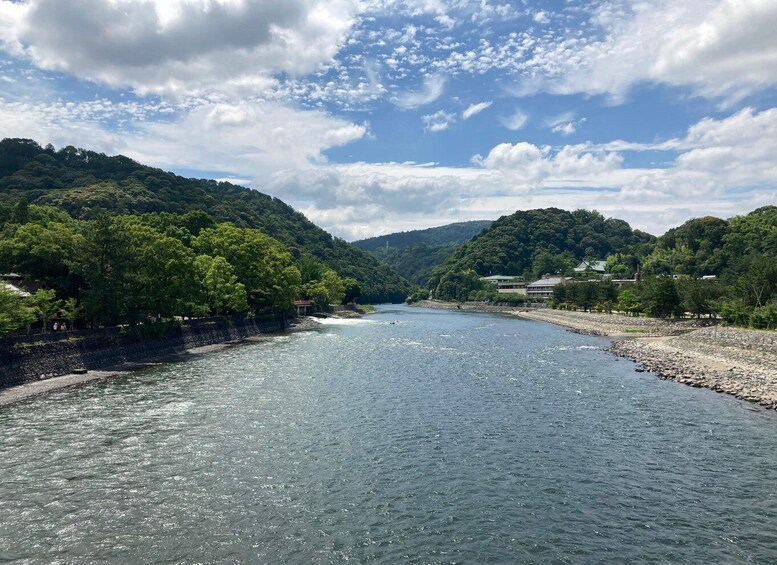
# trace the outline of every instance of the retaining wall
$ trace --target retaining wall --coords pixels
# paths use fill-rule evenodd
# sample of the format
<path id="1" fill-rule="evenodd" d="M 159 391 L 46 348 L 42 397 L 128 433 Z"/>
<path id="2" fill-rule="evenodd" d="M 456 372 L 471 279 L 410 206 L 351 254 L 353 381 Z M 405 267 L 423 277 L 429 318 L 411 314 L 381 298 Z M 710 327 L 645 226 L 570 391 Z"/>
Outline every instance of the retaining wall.
<path id="1" fill-rule="evenodd" d="M 189 349 L 220 343 L 225 343 L 264 333 L 283 331 L 285 323 L 279 318 L 246 319 L 237 316 L 192 320 L 179 326 L 173 325 L 165 328 L 161 336 L 146 336 L 141 328 L 110 328 L 8 338 L 0 341 L 0 389 L 71 373 L 75 369 L 94 370 L 117 366 L 127 362 L 149 362 L 182 353 Z"/>

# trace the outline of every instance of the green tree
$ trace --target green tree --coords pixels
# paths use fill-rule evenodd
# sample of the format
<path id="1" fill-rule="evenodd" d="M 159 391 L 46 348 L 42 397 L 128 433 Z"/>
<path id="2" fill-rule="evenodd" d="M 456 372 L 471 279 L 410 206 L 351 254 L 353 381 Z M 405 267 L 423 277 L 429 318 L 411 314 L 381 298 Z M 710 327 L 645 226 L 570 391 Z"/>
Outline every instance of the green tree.
<path id="1" fill-rule="evenodd" d="M 642 310 L 642 305 L 638 294 L 635 290 L 628 288 L 621 291 L 618 297 L 617 308 L 621 311 L 626 312 L 634 316 L 638 315 Z"/>
<path id="2" fill-rule="evenodd" d="M 126 319 L 128 312 L 130 282 L 132 274 L 130 239 L 122 224 L 105 214 L 101 214 L 94 220 L 85 223 L 81 243 L 77 250 L 73 267 L 85 280 L 85 288 L 82 294 L 85 313 L 95 324 L 115 324 Z"/>
<path id="3" fill-rule="evenodd" d="M 344 295 L 343 302 L 347 304 L 350 303 L 355 303 L 360 296 L 362 292 L 361 287 L 356 279 L 350 277 L 343 279 L 344 291 Z"/>
<path id="4" fill-rule="evenodd" d="M 679 281 L 678 285 L 684 311 L 691 313 L 699 318 L 704 315 L 712 315 L 716 311 L 715 306 L 722 293 L 716 281 L 691 278 Z"/>
<path id="5" fill-rule="evenodd" d="M 25 327 L 34 322 L 36 318 L 35 312 L 27 303 L 24 297 L 4 284 L 0 283 L 0 335 L 9 333 Z"/>
<path id="6" fill-rule="evenodd" d="M 201 255 L 196 258 L 195 263 L 198 273 L 200 282 L 206 295 L 210 311 L 216 314 L 223 314 L 229 311 L 238 313 L 246 311 L 248 307 L 245 286 L 237 280 L 232 266 L 222 257 L 212 257 L 205 255 Z"/>
<path id="7" fill-rule="evenodd" d="M 256 230 L 238 228 L 231 224 L 220 224 L 214 228 L 204 229 L 194 241 L 194 247 L 197 252 L 215 257 L 220 255 L 232 266 L 239 282 L 244 283 L 247 294 L 249 306 L 257 309 L 265 307 L 281 310 L 290 308 L 294 299 L 298 296 L 301 279 L 300 271 L 293 265 L 291 255 L 279 242 Z"/>
<path id="8" fill-rule="evenodd" d="M 62 305 L 62 300 L 56 300 L 56 294 L 54 290 L 48 290 L 40 289 L 26 300 L 34 312 L 36 318 L 42 322 L 42 329 L 43 333 L 47 333 L 49 323 L 58 313 Z"/>
<path id="9" fill-rule="evenodd" d="M 660 276 L 645 279 L 640 283 L 639 288 L 641 301 L 644 309 L 649 315 L 662 318 L 674 315 L 678 315 L 682 313 L 681 302 L 674 279 L 667 276 Z"/>
<path id="10" fill-rule="evenodd" d="M 67 320 L 69 329 L 75 329 L 77 321 L 81 318 L 83 312 L 83 308 L 79 303 L 77 299 L 72 297 L 65 300 L 61 310 L 61 315 Z"/>

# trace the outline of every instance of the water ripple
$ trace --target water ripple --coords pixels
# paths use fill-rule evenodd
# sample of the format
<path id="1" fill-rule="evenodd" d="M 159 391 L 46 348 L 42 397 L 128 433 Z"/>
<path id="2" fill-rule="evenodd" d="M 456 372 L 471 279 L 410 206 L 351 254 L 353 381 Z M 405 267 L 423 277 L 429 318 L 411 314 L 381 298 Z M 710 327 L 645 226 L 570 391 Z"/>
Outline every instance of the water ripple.
<path id="1" fill-rule="evenodd" d="M 240 347 L 55 394 L 3 409 L 0 418 L 0 560 L 28 563 L 156 562 L 261 563 L 434 563 L 772 562 L 777 554 L 777 418 L 775 414 L 715 393 L 658 380 L 603 352 L 606 340 L 568 333 L 551 326 L 496 316 L 391 308 L 369 319 L 328 324 L 319 331 Z"/>

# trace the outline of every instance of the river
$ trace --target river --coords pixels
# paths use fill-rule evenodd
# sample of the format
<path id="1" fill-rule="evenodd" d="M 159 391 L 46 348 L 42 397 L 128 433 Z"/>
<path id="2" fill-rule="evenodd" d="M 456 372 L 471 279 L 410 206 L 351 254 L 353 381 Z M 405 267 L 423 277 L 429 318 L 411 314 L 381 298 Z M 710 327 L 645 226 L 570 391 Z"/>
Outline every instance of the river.
<path id="1" fill-rule="evenodd" d="M 359 320 L 331 321 L 318 330 L 245 345 L 36 398 L 0 409 L 0 562 L 51 563 L 577 563 L 624 562 L 764 563 L 777 561 L 777 413 L 712 392 L 664 381 L 606 353 L 607 339 L 577 335 L 551 325 L 506 316 L 383 306 L 378 314 Z"/>

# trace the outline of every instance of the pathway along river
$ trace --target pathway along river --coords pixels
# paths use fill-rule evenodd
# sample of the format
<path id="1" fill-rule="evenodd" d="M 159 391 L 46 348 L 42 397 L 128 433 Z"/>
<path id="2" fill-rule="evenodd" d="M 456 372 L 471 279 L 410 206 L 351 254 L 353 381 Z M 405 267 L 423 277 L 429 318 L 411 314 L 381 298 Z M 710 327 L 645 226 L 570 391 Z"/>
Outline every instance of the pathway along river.
<path id="1" fill-rule="evenodd" d="M 573 334 L 551 325 L 494 315 L 384 306 L 378 315 L 359 320 L 335 321 L 320 330 L 234 348 L 8 406 L 0 411 L 0 562 L 233 563 L 415 563 L 774 562 L 777 558 L 777 414 L 723 395 L 659 380 L 604 352 L 607 340 Z"/>

